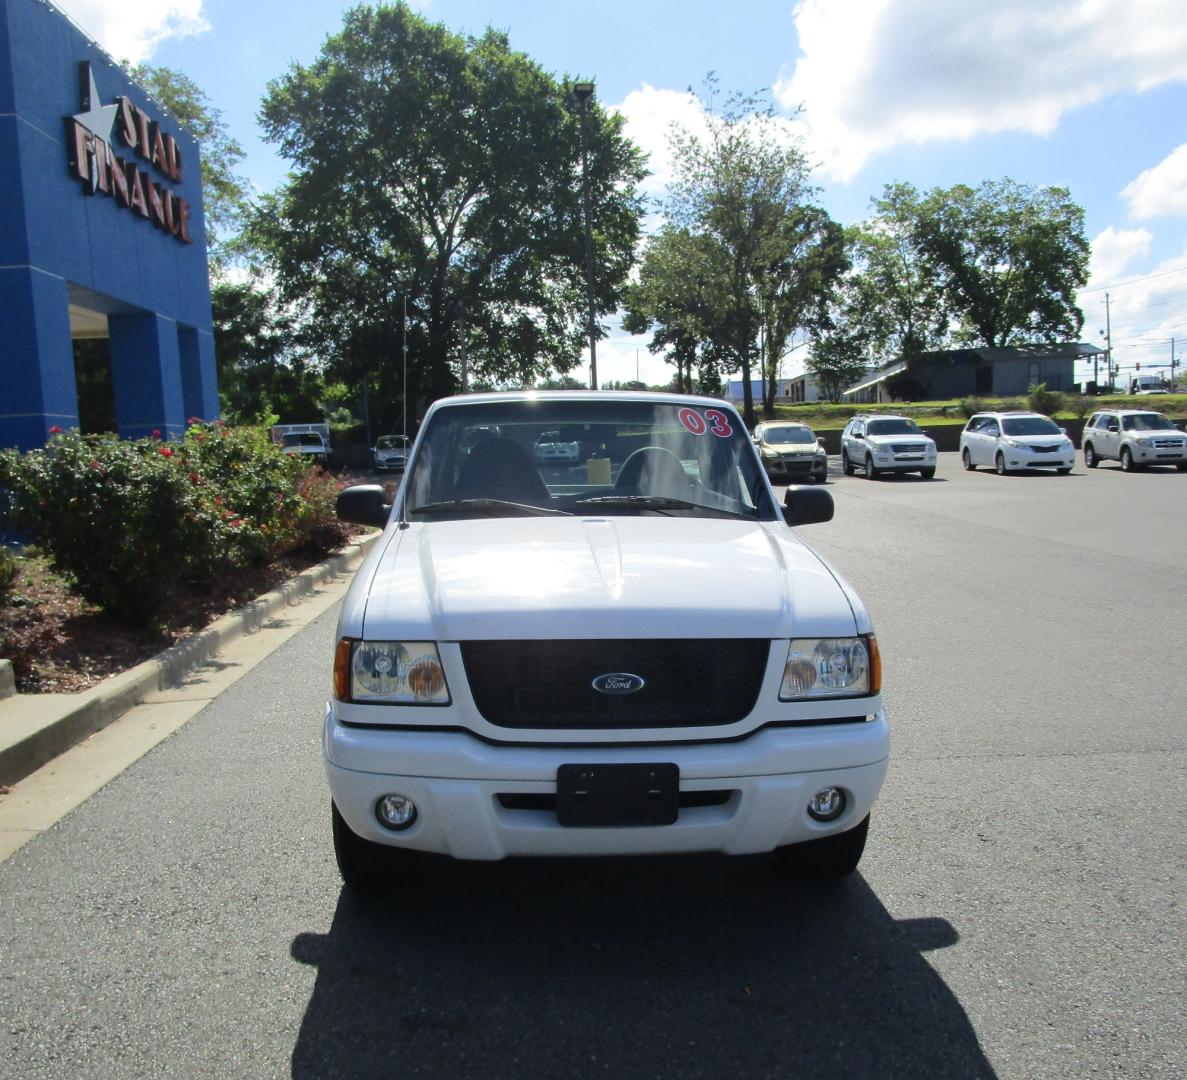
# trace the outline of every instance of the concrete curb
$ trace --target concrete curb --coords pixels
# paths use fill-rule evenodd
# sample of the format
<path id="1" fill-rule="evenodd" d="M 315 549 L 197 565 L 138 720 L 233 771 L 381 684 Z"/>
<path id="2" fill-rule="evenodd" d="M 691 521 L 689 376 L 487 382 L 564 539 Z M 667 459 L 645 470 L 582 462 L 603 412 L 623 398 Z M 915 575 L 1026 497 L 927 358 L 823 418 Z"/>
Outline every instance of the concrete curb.
<path id="1" fill-rule="evenodd" d="M 376 532 L 218 620 L 202 630 L 147 661 L 80 694 L 17 695 L 9 661 L 0 661 L 0 698 L 4 721 L 0 726 L 0 786 L 13 785 L 65 751 L 94 734 L 143 701 L 147 695 L 174 686 L 241 636 L 255 632 L 280 610 L 297 604 L 320 584 L 351 573 L 382 534 Z"/>

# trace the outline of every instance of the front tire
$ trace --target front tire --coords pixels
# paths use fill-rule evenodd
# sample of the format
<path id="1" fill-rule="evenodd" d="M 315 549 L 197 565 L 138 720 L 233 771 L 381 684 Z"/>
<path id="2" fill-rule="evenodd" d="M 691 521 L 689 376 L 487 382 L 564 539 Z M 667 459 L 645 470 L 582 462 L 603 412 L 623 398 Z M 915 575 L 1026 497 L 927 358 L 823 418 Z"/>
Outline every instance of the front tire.
<path id="1" fill-rule="evenodd" d="M 867 454 L 865 460 L 865 478 L 871 480 L 878 478 L 881 473 L 874 466 L 873 460 L 871 455 Z"/>
<path id="2" fill-rule="evenodd" d="M 1120 459 L 1120 465 L 1123 472 L 1133 472 L 1137 471 L 1137 464 L 1133 458 L 1132 452 L 1128 446 L 1121 448 Z"/>
<path id="3" fill-rule="evenodd" d="M 1097 467 L 1099 463 L 1099 459 L 1091 443 L 1086 443 L 1083 449 L 1084 461 L 1086 468 L 1093 469 Z"/>
<path id="4" fill-rule="evenodd" d="M 976 466 L 972 461 L 970 452 L 966 446 L 962 453 L 962 460 L 963 468 L 967 471 L 976 471 Z"/>
<path id="5" fill-rule="evenodd" d="M 1003 476 L 1007 473 L 1004 457 L 1004 455 L 999 451 L 996 456 L 995 461 L 995 470 L 999 476 Z"/>
<path id="6" fill-rule="evenodd" d="M 835 879 L 847 876 L 855 871 L 864 852 L 870 821 L 868 814 L 858 825 L 848 831 L 808 842 L 777 848 L 774 853 L 774 860 L 778 870 L 800 879 Z"/>
<path id="7" fill-rule="evenodd" d="M 843 473 L 848 476 L 853 476 L 856 471 L 856 467 L 852 464 L 846 451 L 842 450 L 841 460 Z"/>
<path id="8" fill-rule="evenodd" d="M 361 838 L 350 829 L 335 804 L 331 801 L 333 838 L 336 861 L 345 886 L 353 892 L 365 894 L 379 891 L 391 883 L 394 851 L 384 846 Z"/>
<path id="9" fill-rule="evenodd" d="M 936 467 L 927 467 L 920 470 L 920 476 L 924 479 L 930 479 L 934 478 L 936 471 Z"/>

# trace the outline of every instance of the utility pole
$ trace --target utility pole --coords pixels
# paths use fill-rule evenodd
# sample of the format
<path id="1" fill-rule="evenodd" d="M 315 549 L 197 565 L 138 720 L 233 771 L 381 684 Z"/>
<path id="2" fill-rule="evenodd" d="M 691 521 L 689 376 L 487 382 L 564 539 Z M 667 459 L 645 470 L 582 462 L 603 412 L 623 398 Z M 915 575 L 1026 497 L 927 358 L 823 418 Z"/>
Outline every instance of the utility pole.
<path id="1" fill-rule="evenodd" d="M 461 390 L 463 394 L 468 392 L 468 368 L 465 323 L 465 302 L 463 298 L 456 301 L 455 310 L 458 320 L 458 328 L 460 348 Z"/>
<path id="2" fill-rule="evenodd" d="M 1111 348 L 1111 332 L 1110 309 L 1109 295 L 1106 291 L 1105 299 L 1106 309 L 1106 362 L 1108 383 L 1110 391 L 1113 389 L 1113 370 Z"/>
<path id="3" fill-rule="evenodd" d="M 590 197 L 588 167 L 589 136 L 587 119 L 589 100 L 595 89 L 594 82 L 578 82 L 573 85 L 573 93 L 577 97 L 581 111 L 582 200 L 583 205 L 586 283 L 588 318 L 588 330 L 590 350 L 590 390 L 598 390 L 596 347 L 596 332 L 594 290 L 594 263 L 590 209 Z"/>

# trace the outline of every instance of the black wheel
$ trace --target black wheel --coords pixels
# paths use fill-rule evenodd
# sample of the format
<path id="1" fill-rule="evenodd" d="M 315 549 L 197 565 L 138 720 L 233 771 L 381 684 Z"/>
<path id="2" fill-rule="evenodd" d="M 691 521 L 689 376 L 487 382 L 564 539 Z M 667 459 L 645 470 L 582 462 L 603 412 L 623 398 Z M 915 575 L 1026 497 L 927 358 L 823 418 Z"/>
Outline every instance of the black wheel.
<path id="1" fill-rule="evenodd" d="M 1130 448 L 1126 446 L 1121 448 L 1120 459 L 1120 465 L 1122 470 L 1126 472 L 1132 472 L 1137 471 L 1137 464 L 1134 460 Z"/>
<path id="2" fill-rule="evenodd" d="M 995 469 L 998 475 L 1005 475 L 1007 470 L 1005 465 L 1004 456 L 1000 451 L 996 454 L 995 463 Z"/>
<path id="3" fill-rule="evenodd" d="M 1181 472 L 1187 472 L 1187 462 L 1180 462 L 1176 464 L 1177 470 Z"/>
<path id="4" fill-rule="evenodd" d="M 868 833 L 870 818 L 868 814 L 857 826 L 845 832 L 820 839 L 776 849 L 774 856 L 776 866 L 782 871 L 798 878 L 833 879 L 844 877 L 856 870 L 864 850 Z"/>
<path id="5" fill-rule="evenodd" d="M 872 480 L 878 478 L 881 473 L 874 467 L 872 455 L 866 454 L 864 470 L 866 479 Z"/>
<path id="6" fill-rule="evenodd" d="M 936 467 L 927 467 L 920 470 L 920 476 L 924 479 L 930 479 L 934 478 L 936 471 Z"/>
<path id="7" fill-rule="evenodd" d="M 382 845 L 363 839 L 353 832 L 342 817 L 336 805 L 331 801 L 332 815 L 332 829 L 336 860 L 343 881 L 347 888 L 357 893 L 372 893 L 382 889 L 391 882 L 394 851 Z"/>
<path id="8" fill-rule="evenodd" d="M 976 465 L 972 462 L 970 453 L 967 447 L 962 452 L 962 462 L 963 466 L 966 471 L 976 471 Z"/>
<path id="9" fill-rule="evenodd" d="M 855 466 L 852 464 L 846 451 L 843 449 L 841 454 L 842 468 L 844 474 L 848 476 L 854 475 L 856 470 Z"/>
<path id="10" fill-rule="evenodd" d="M 1085 443 L 1083 450 L 1084 462 L 1086 467 L 1090 469 L 1096 468 L 1099 463 L 1099 459 L 1091 443 Z"/>
<path id="11" fill-rule="evenodd" d="M 1072 468 L 1066 467 L 1056 468 L 1056 472 L 1060 475 L 1064 475 L 1065 476 L 1070 474 Z"/>

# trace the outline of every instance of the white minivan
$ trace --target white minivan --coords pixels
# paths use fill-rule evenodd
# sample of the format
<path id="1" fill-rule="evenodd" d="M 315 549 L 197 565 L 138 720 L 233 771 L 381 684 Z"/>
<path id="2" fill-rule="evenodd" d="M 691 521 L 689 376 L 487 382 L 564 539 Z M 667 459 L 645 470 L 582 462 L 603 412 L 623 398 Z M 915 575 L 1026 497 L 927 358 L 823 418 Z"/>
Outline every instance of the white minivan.
<path id="1" fill-rule="evenodd" d="M 1067 433 L 1048 417 L 1038 413 L 1015 411 L 979 413 L 970 418 L 960 437 L 960 453 L 964 468 L 971 471 L 980 466 L 994 468 L 998 474 L 1038 468 L 1054 468 L 1061 476 L 1070 473 L 1075 461 L 1075 448 Z"/>

